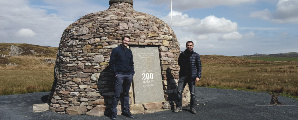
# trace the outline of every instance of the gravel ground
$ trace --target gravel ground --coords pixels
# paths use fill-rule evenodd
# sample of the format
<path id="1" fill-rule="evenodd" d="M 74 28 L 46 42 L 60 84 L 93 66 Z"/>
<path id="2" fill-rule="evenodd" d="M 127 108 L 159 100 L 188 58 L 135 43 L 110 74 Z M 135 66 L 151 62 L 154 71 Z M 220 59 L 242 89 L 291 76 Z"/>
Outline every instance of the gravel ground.
<path id="1" fill-rule="evenodd" d="M 269 94 L 262 92 L 238 91 L 234 90 L 209 88 L 200 87 L 196 89 L 196 93 L 198 106 L 196 106 L 197 114 L 192 114 L 189 112 L 189 108 L 183 108 L 183 111 L 178 113 L 174 113 L 170 110 L 151 114 L 140 114 L 134 115 L 136 120 L 152 120 L 167 119 L 171 120 L 176 119 L 191 120 L 195 119 L 216 120 L 235 120 L 233 119 L 249 120 L 253 119 L 254 120 L 298 120 L 298 101 L 294 99 L 281 96 L 278 97 L 279 101 L 283 103 L 283 105 L 270 105 L 271 96 Z M 109 120 L 109 117 L 104 116 L 100 117 L 84 115 L 72 115 L 60 114 L 48 111 L 37 113 L 33 113 L 33 104 L 39 104 L 44 103 L 49 92 L 36 92 L 38 93 L 33 93 L 13 95 L 8 95 L 0 96 L 0 120 L 98 120 Z M 129 120 L 131 119 L 123 116 L 117 116 L 117 119 L 124 120 Z"/>

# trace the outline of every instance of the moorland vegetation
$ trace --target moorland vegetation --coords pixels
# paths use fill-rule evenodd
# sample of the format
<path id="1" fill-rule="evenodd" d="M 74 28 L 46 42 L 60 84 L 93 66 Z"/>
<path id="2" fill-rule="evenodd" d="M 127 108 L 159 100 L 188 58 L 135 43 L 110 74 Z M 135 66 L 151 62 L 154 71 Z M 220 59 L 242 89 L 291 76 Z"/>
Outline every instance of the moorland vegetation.
<path id="1" fill-rule="evenodd" d="M 276 57 L 264 57 L 267 59 L 246 56 L 246 57 L 211 55 L 201 55 L 201 59 L 203 68 L 202 77 L 200 81 L 196 83 L 196 86 L 201 87 L 213 87 L 217 88 L 241 90 L 260 91 L 279 93 L 283 95 L 297 98 L 298 94 L 298 59 L 289 57 L 276 60 Z M 50 91 L 51 89 L 54 78 L 54 68 L 56 56 L 58 48 L 54 47 L 48 47 L 26 44 L 0 43 L 0 95 L 20 94 L 34 92 L 41 92 Z M 11 46 L 16 46 L 21 49 L 17 55 L 10 55 Z"/>

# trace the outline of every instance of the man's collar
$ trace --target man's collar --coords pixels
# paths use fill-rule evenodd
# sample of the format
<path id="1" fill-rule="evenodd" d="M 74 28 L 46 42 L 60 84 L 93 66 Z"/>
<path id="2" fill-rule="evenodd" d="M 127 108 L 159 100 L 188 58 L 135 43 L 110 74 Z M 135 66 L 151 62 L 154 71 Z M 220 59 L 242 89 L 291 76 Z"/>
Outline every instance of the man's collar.
<path id="1" fill-rule="evenodd" d="M 194 50 L 190 51 L 187 49 L 184 51 L 188 53 L 193 53 L 193 51 Z"/>
<path id="2" fill-rule="evenodd" d="M 120 45 L 123 49 L 128 48 L 122 44 L 120 44 Z"/>

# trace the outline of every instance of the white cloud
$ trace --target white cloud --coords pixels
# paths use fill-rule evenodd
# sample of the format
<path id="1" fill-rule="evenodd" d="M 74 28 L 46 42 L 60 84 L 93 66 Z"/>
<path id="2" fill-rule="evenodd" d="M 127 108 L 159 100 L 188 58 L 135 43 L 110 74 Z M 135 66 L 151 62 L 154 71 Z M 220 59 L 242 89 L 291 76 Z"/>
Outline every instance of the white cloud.
<path id="1" fill-rule="evenodd" d="M 266 10 L 252 12 L 250 15 L 250 17 L 260 18 L 266 20 L 270 20 L 272 18 L 272 14 L 268 9 L 264 9 Z"/>
<path id="2" fill-rule="evenodd" d="M 173 18 L 172 27 L 176 34 L 180 45 L 181 50 L 185 50 L 185 45 L 186 41 L 193 41 L 195 44 L 195 48 L 194 46 L 195 51 L 199 51 L 207 54 L 211 54 L 218 53 L 223 54 L 226 49 L 240 48 L 237 45 L 242 43 L 238 40 L 245 40 L 254 37 L 254 33 L 252 32 L 242 34 L 238 32 L 238 24 L 222 17 L 222 19 L 212 15 L 206 17 L 202 19 L 191 17 L 181 12 L 173 11 Z M 171 12 L 166 17 L 162 18 L 166 23 L 171 24 L 170 18 Z M 235 54 L 234 52 L 230 54 Z"/>
<path id="3" fill-rule="evenodd" d="M 191 17 L 188 15 L 181 12 L 173 11 L 173 20 L 172 27 L 175 32 L 177 37 L 180 44 L 180 50 L 185 50 L 185 45 L 186 41 L 193 41 L 195 45 L 194 50 L 200 53 L 209 54 L 224 54 L 228 51 L 229 54 L 237 54 L 237 50 L 233 49 L 241 49 L 241 45 L 243 41 L 239 40 L 248 40 L 253 37 L 254 37 L 254 33 L 252 32 L 242 34 L 238 32 L 238 25 L 237 23 L 222 17 L 222 19 L 212 15 L 206 17 L 202 19 Z M 169 24 L 171 23 L 170 18 L 170 12 L 166 17 L 162 18 L 162 19 Z"/>
<path id="4" fill-rule="evenodd" d="M 30 29 L 20 29 L 16 34 L 17 36 L 22 37 L 33 37 L 37 34 L 35 32 Z"/>
<path id="5" fill-rule="evenodd" d="M 242 4 L 251 3 L 255 2 L 257 0 L 173 0 L 173 8 L 176 9 L 183 10 L 187 10 L 199 8 L 208 8 L 218 6 L 230 6 Z M 170 4 L 170 0 L 153 0 L 153 3 L 158 4 Z"/>
<path id="6" fill-rule="evenodd" d="M 54 14 L 49 15 L 45 9 L 36 8 L 31 6 L 28 0 L 13 0 L 5 1 L 1 0 L 0 3 L 0 21 L 1 27 L 0 25 L 1 37 L 0 42 L 26 43 L 33 44 L 37 44 L 47 46 L 58 46 L 63 31 L 72 21 L 66 21 Z"/>
<path id="7" fill-rule="evenodd" d="M 298 23 L 298 13 L 297 15 L 298 7 L 298 0 L 279 0 L 279 1 L 276 6 L 276 10 L 273 12 L 272 12 L 267 9 L 259 11 L 252 12 L 250 15 L 250 17 L 259 18 L 266 20 L 267 20 L 278 23 Z"/>
<path id="8" fill-rule="evenodd" d="M 239 34 L 239 32 L 230 32 L 232 33 L 228 33 L 224 34 L 221 38 L 220 36 L 220 40 L 239 40 L 243 38 L 243 35 Z"/>
<path id="9" fill-rule="evenodd" d="M 289 18 L 298 17 L 297 10 L 298 12 L 298 1 L 296 0 L 279 0 L 279 2 L 277 3 L 275 16 L 278 18 L 287 18 L 285 19 Z"/>
<path id="10" fill-rule="evenodd" d="M 246 38 L 251 38 L 255 37 L 255 33 L 254 32 L 250 32 L 248 33 L 247 33 L 243 35 L 245 39 Z"/>
<path id="11" fill-rule="evenodd" d="M 166 17 L 162 18 L 165 21 L 169 24 L 172 24 L 173 27 L 180 27 L 190 32 L 197 34 L 201 34 L 220 33 L 226 33 L 230 32 L 237 31 L 237 27 L 238 27 L 236 22 L 233 22 L 224 18 L 218 18 L 212 15 L 208 16 L 201 20 L 197 18 L 194 18 L 188 17 L 188 15 L 181 12 L 173 11 L 173 19 L 171 23 L 171 13 L 169 13 Z"/>
<path id="12" fill-rule="evenodd" d="M 274 31 L 279 30 L 279 28 L 267 27 L 239 27 L 239 29 L 244 30 L 253 30 L 266 31 Z"/>
<path id="13" fill-rule="evenodd" d="M 218 18 L 212 15 L 210 16 L 208 16 L 200 21 L 200 23 L 193 26 L 189 29 L 196 31 L 198 33 L 224 33 L 228 32 L 237 31 L 237 23 L 231 21 L 224 18 Z"/>
<path id="14" fill-rule="evenodd" d="M 98 4 L 94 4 L 94 1 L 90 0 L 45 0 L 43 1 L 49 5 L 47 6 L 43 6 L 46 8 L 50 8 L 57 11 L 57 15 L 58 15 L 64 19 L 69 20 L 77 19 L 82 16 L 87 14 L 96 12 L 105 10 L 108 8 Z M 105 1 L 105 5 L 107 5 L 110 3 L 107 1 Z M 97 3 L 98 3 L 102 1 L 97 1 Z"/>
<path id="15" fill-rule="evenodd" d="M 205 40 L 209 38 L 209 36 L 207 35 L 201 35 L 197 36 L 197 39 L 200 40 Z"/>
<path id="16" fill-rule="evenodd" d="M 293 31 L 297 31 L 295 26 L 290 27 L 271 23 L 261 24 L 249 19 L 242 21 L 246 13 L 241 13 L 245 10 L 259 9 L 262 11 L 257 11 L 251 14 L 251 17 L 259 18 L 281 23 L 295 23 L 298 14 L 296 14 L 297 8 L 297 0 L 280 0 L 276 6 L 276 10 L 271 10 L 270 5 L 279 0 L 262 0 L 256 4 L 252 4 L 244 7 L 243 6 L 257 1 L 255 0 L 178 0 L 173 0 L 174 4 L 174 10 L 190 10 L 186 13 L 174 11 L 173 22 L 171 26 L 174 30 L 177 37 L 181 45 L 181 50 L 185 50 L 185 42 L 191 40 L 195 42 L 195 50 L 203 54 L 212 54 L 237 55 L 255 53 L 263 50 L 264 46 L 268 46 L 266 50 L 272 52 L 272 48 L 280 50 L 284 49 L 293 48 L 292 51 L 297 51 L 296 46 L 297 40 L 291 36 L 297 36 Z M 37 2 L 33 0 L 2 0 L 0 3 L 0 42 L 8 42 L 25 43 L 52 46 L 58 46 L 63 30 L 81 16 L 94 12 L 105 10 L 108 8 L 108 0 L 45 0 Z M 152 14 L 165 21 L 170 25 L 170 15 L 167 15 L 169 8 L 169 4 L 170 0 L 135 0 L 134 5 L 136 11 Z M 227 6 L 225 11 L 219 11 L 216 6 Z M 208 12 L 203 12 L 209 9 L 211 6 L 213 16 Z M 268 6 L 267 2 L 271 2 L 268 8 L 255 8 L 260 7 Z M 201 16 L 206 14 L 206 17 L 197 18 L 192 16 Z M 208 9 L 203 9 L 191 11 L 190 9 L 204 8 Z M 235 5 L 239 5 L 244 8 L 239 11 L 239 6 Z M 153 1 L 159 4 L 152 4 Z M 245 27 L 242 25 L 250 26 L 252 27 Z M 272 45 L 267 45 L 270 43 L 275 43 Z M 237 12 L 230 13 L 232 10 Z M 22 29 L 28 29 L 27 32 Z M 219 17 L 219 15 L 225 17 Z"/>
<path id="17" fill-rule="evenodd" d="M 179 26 L 181 27 L 185 26 L 189 26 L 195 24 L 195 23 L 200 21 L 199 19 L 191 18 L 189 18 L 187 14 L 183 14 L 182 12 L 174 11 L 172 12 L 172 16 L 173 14 L 172 19 L 173 19 L 171 23 L 170 17 L 171 15 L 171 11 L 165 19 L 168 23 L 172 24 L 172 26 L 177 26 L 175 27 Z"/>

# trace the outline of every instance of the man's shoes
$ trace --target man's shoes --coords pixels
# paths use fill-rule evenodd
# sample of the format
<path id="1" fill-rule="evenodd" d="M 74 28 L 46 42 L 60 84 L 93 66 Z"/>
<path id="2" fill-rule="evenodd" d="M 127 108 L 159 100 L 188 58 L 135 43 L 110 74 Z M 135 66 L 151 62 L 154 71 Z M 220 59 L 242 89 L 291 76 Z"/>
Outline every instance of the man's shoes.
<path id="1" fill-rule="evenodd" d="M 111 117 L 109 117 L 113 120 L 116 120 L 116 115 L 111 115 Z"/>
<path id="2" fill-rule="evenodd" d="M 127 113 L 122 113 L 122 115 L 123 115 L 130 118 L 134 118 L 134 116 L 129 112 Z"/>
<path id="3" fill-rule="evenodd" d="M 182 108 L 180 107 L 178 107 L 173 111 L 177 113 L 182 111 Z"/>
<path id="4" fill-rule="evenodd" d="M 196 114 L 196 112 L 195 108 L 191 107 L 193 108 L 190 108 L 190 112 L 193 114 Z"/>

